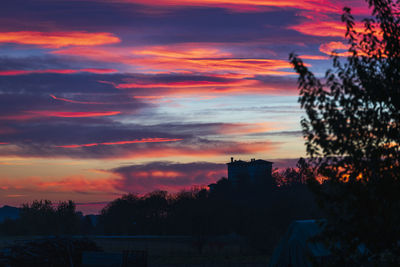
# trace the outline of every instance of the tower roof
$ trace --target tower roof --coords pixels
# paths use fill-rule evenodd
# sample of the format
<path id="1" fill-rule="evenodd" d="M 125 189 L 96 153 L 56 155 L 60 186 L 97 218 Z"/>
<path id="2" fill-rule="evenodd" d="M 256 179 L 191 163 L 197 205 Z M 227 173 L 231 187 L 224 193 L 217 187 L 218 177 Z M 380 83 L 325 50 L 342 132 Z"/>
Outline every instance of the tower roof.
<path id="1" fill-rule="evenodd" d="M 271 165 L 274 163 L 269 161 L 258 159 L 259 160 L 253 159 L 252 158 L 250 162 L 239 160 L 233 160 L 233 156 L 231 159 L 231 162 L 227 163 L 229 165 L 245 165 L 260 164 Z"/>

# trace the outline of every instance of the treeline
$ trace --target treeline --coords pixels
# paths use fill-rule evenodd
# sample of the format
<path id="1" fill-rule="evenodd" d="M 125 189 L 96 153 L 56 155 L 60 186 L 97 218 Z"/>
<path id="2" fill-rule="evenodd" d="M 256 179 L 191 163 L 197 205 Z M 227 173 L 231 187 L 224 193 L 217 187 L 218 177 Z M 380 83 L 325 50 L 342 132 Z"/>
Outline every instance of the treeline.
<path id="1" fill-rule="evenodd" d="M 19 218 L 15 219 L 5 219 L 0 225 L 0 233 L 3 235 L 70 235 L 94 232 L 94 225 L 91 220 L 90 216 L 83 216 L 81 212 L 77 212 L 75 203 L 72 201 L 59 202 L 57 205 L 48 200 L 36 200 L 29 204 L 23 204 L 19 213 Z"/>
<path id="2" fill-rule="evenodd" d="M 30 204 L 23 205 L 18 220 L 7 220 L 0 225 L 0 229 L 3 234 L 14 235 L 58 235 L 81 234 L 132 235 L 190 235 L 200 240 L 210 236 L 236 234 L 244 237 L 252 244 L 261 249 L 271 248 L 287 228 L 291 221 L 298 219 L 309 219 L 318 217 L 319 215 L 312 196 L 307 187 L 301 179 L 301 175 L 294 169 L 287 169 L 274 174 L 275 186 L 264 184 L 247 184 L 233 185 L 225 178 L 221 179 L 209 190 L 199 188 L 172 194 L 162 191 L 155 191 L 142 196 L 134 194 L 128 194 L 116 199 L 108 204 L 101 212 L 95 224 L 90 217 L 84 216 L 75 210 L 74 202 L 62 202 L 55 206 L 49 201 L 36 201 Z"/>

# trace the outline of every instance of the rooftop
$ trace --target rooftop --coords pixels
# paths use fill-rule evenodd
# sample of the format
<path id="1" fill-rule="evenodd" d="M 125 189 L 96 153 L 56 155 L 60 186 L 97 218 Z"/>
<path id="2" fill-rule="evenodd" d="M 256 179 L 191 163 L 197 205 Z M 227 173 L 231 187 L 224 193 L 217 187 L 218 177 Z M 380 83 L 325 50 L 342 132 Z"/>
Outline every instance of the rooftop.
<path id="1" fill-rule="evenodd" d="M 274 163 L 269 161 L 259 159 L 255 160 L 257 159 L 251 159 L 251 161 L 250 162 L 239 160 L 234 160 L 233 156 L 232 158 L 231 156 L 231 162 L 227 163 L 228 165 L 231 164 L 237 165 L 254 164 L 266 164 L 270 165 Z"/>

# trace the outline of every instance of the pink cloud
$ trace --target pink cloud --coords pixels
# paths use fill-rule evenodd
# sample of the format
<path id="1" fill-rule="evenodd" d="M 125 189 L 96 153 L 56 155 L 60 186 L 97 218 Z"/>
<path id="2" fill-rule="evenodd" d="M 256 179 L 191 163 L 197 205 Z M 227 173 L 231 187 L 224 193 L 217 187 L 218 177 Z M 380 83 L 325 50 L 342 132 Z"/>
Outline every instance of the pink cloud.
<path id="1" fill-rule="evenodd" d="M 127 144 L 146 143 L 154 143 L 171 142 L 175 142 L 183 140 L 183 139 L 160 138 L 144 138 L 142 139 L 131 140 L 125 141 L 108 142 L 96 143 L 92 143 L 76 145 L 66 145 L 58 146 L 56 147 L 65 148 L 73 148 L 88 147 L 104 145 L 120 145 Z"/>
<path id="2" fill-rule="evenodd" d="M 248 12 L 251 11 L 265 11 L 266 6 L 267 7 L 296 8 L 310 10 L 314 10 L 318 12 L 337 12 L 341 10 L 338 7 L 330 1 L 322 0 L 249 0 L 238 0 L 234 1 L 224 0 L 160 0 L 156 1 L 138 0 L 112 0 L 110 1 L 117 2 L 139 4 L 143 5 L 158 6 L 173 7 L 196 6 L 224 7 L 236 11 Z M 105 0 L 96 0 L 100 2 Z"/>
<path id="3" fill-rule="evenodd" d="M 32 113 L 32 116 L 53 117 L 77 118 L 90 117 L 96 117 L 111 116 L 121 114 L 121 112 L 119 111 L 113 111 L 85 112 L 74 112 L 54 111 L 27 111 L 28 115 Z"/>
<path id="4" fill-rule="evenodd" d="M 34 70 L 8 70 L 0 71 L 0 76 L 14 76 L 18 75 L 39 74 L 43 74 L 47 73 L 56 74 L 74 74 L 82 72 L 85 72 L 99 74 L 104 74 L 113 73 L 117 72 L 117 70 L 111 69 L 98 69 L 90 68 L 88 69 L 75 69 L 77 70 L 71 69 L 54 69 Z"/>
<path id="5" fill-rule="evenodd" d="M 68 99 L 54 96 L 55 95 L 50 94 L 50 97 L 56 100 L 62 101 L 70 103 L 81 104 L 88 104 L 93 105 L 108 104 L 106 103 L 96 102 L 80 101 Z"/>
<path id="6" fill-rule="evenodd" d="M 126 166 L 113 169 L 110 171 L 119 177 L 118 182 L 116 186 L 118 189 L 130 192 L 145 193 L 157 190 L 166 190 L 170 192 L 176 192 L 184 189 L 188 189 L 194 186 L 205 186 L 216 181 L 227 174 L 226 165 L 206 162 L 181 163 L 163 162 L 154 162 L 146 164 Z"/>
<path id="7" fill-rule="evenodd" d="M 87 112 L 75 112 L 61 111 L 41 110 L 36 111 L 28 111 L 18 114 L 12 115 L 8 115 L 0 116 L 0 120 L 16 120 L 21 121 L 35 119 L 48 117 L 71 118 L 80 118 L 97 117 L 112 116 L 117 115 L 122 113 L 119 111 L 109 111 Z"/>

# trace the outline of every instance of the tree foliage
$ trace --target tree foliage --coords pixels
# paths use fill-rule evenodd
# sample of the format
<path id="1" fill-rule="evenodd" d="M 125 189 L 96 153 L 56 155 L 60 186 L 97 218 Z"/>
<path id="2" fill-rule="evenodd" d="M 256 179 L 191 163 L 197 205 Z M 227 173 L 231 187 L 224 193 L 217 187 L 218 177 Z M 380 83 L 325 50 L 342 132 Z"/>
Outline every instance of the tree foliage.
<path id="1" fill-rule="evenodd" d="M 291 187 L 292 186 L 301 185 L 306 183 L 306 177 L 300 172 L 299 168 L 294 168 L 290 167 L 288 168 L 275 170 L 272 175 L 275 181 L 276 185 L 280 187 L 287 186 Z"/>
<path id="2" fill-rule="evenodd" d="M 399 3 L 389 0 L 367 0 L 372 12 L 372 17 L 363 20 L 364 29 L 361 33 L 355 30 L 355 22 L 349 8 L 344 8 L 342 19 L 347 29 L 345 36 L 349 45 L 347 59 L 333 53 L 333 67 L 326 72 L 325 79 L 317 78 L 303 63 L 299 58 L 292 54 L 290 58 L 295 70 L 299 75 L 298 82 L 300 93 L 299 101 L 307 116 L 301 122 L 306 142 L 308 160 L 303 165 L 303 171 L 308 175 L 319 202 L 326 212 L 327 219 L 324 224 L 325 231 L 323 237 L 334 253 L 335 264 L 345 266 L 361 265 L 396 266 L 400 265 L 400 193 L 400 68 L 400 28 Z"/>

